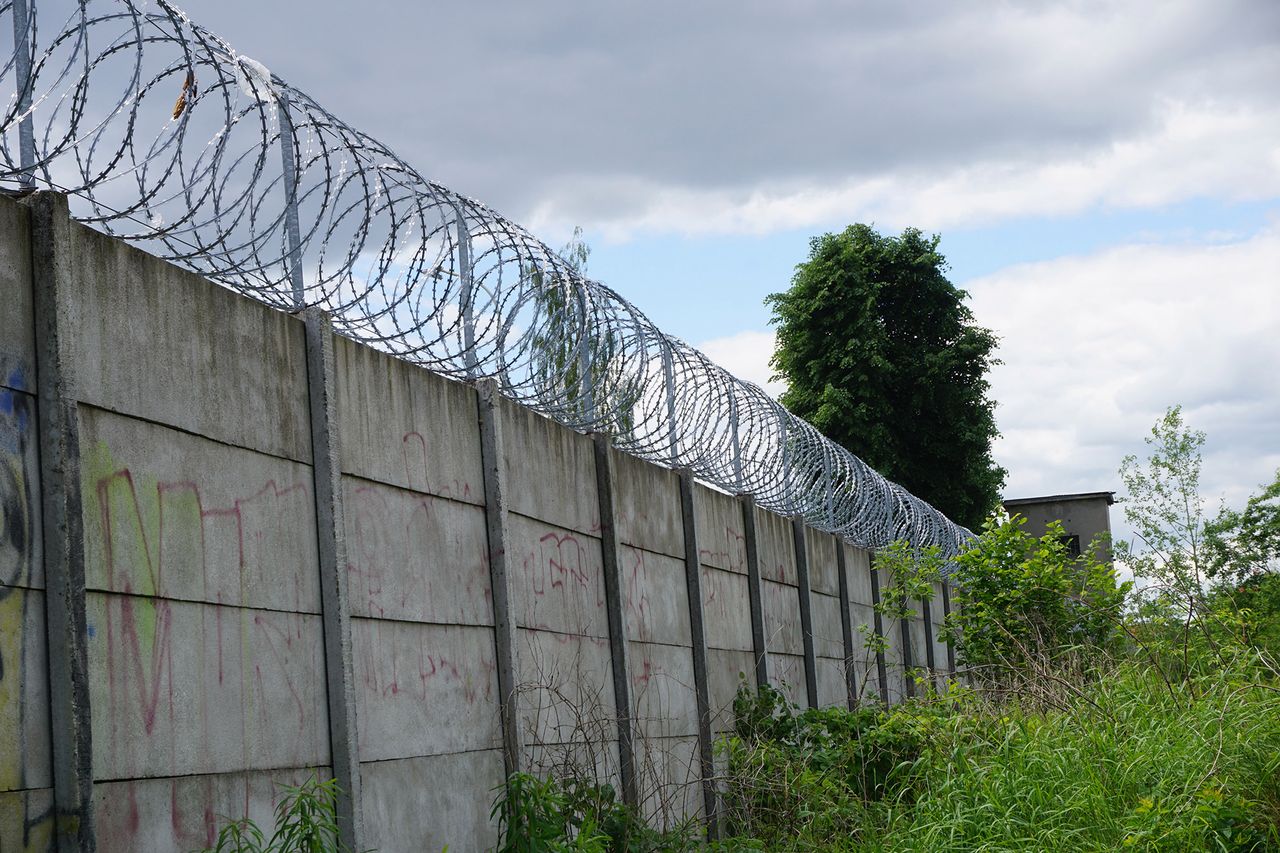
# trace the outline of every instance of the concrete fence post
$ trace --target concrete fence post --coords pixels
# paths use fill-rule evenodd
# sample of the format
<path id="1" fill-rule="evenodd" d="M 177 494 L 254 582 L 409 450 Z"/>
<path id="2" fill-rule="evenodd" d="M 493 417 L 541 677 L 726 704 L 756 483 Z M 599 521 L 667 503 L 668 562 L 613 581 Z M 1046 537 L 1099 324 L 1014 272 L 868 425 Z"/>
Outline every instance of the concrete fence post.
<path id="1" fill-rule="evenodd" d="M 792 517 L 792 526 L 795 558 L 797 567 L 799 608 L 802 633 L 804 670 L 806 679 L 806 695 L 809 707 L 818 708 L 818 699 L 816 665 L 816 655 L 814 643 L 812 609 L 812 596 L 804 520 L 800 516 Z"/>
<path id="2" fill-rule="evenodd" d="M 707 662 L 707 650 L 704 621 L 699 540 L 694 492 L 695 479 L 690 469 L 680 471 L 680 489 L 682 513 L 686 583 L 690 620 L 691 647 L 698 721 L 699 754 L 705 813 L 713 833 L 718 831 L 719 812 L 715 776 Z"/>
<path id="3" fill-rule="evenodd" d="M 914 698 L 916 692 L 912 671 L 915 665 L 911 639 L 911 621 L 910 610 L 904 607 L 908 615 L 899 619 L 902 646 L 901 650 L 902 662 L 902 675 L 904 692 L 907 698 Z"/>
<path id="4" fill-rule="evenodd" d="M 307 374 L 309 391 L 313 474 L 331 754 L 334 776 L 341 791 L 337 803 L 337 819 L 343 844 L 354 850 L 364 850 L 360 769 L 357 741 L 357 717 L 352 655 L 352 640 L 339 441 L 336 410 L 336 388 L 333 333 L 330 318 L 322 310 L 311 308 L 304 311 Z"/>
<path id="5" fill-rule="evenodd" d="M 948 630 L 947 649 L 947 664 L 949 677 L 954 679 L 956 675 L 956 662 L 954 641 Z M 944 624 L 949 623 L 951 614 L 950 585 L 945 579 L 941 584 L 942 590 L 942 603 L 944 619 Z"/>
<path id="6" fill-rule="evenodd" d="M 937 669 L 932 618 L 932 598 L 921 598 L 921 610 L 923 621 L 925 652 L 929 683 L 936 687 L 935 673 Z"/>
<path id="7" fill-rule="evenodd" d="M 70 372 L 67 332 L 64 325 L 68 310 L 72 227 L 66 197 L 54 192 L 37 192 L 25 202 L 31 209 L 31 267 L 36 346 L 36 414 L 40 431 L 40 488 L 45 560 L 45 621 L 49 658 L 49 705 L 54 777 L 54 828 L 60 850 L 93 850 L 97 841 L 93 832 L 93 739 L 88 680 L 87 618 L 84 609 L 84 536 L 81 500 L 81 454 L 79 450 L 79 410 Z"/>
<path id="8" fill-rule="evenodd" d="M 497 385 L 494 379 L 484 379 L 476 382 L 485 503 L 485 511 L 498 685 L 500 721 L 503 741 L 504 767 L 507 776 L 520 771 L 522 747 L 518 723 L 516 667 L 516 624 L 512 614 L 513 582 L 508 561 L 508 511 L 505 492 L 506 475 Z"/>
<path id="9" fill-rule="evenodd" d="M 851 598 L 847 572 L 847 560 L 844 542 L 837 538 L 836 545 L 838 580 L 838 591 L 840 602 L 841 629 L 844 669 L 847 691 L 847 702 L 849 710 L 854 710 L 858 703 L 856 667 L 851 608 Z"/>
<path id="10" fill-rule="evenodd" d="M 95 846 L 92 782 L 92 723 L 88 677 L 85 561 L 81 489 L 78 404 L 71 379 L 65 321 L 68 308 L 70 277 L 71 223 L 66 197 L 53 192 L 37 192 L 29 198 L 36 365 L 43 550 L 46 581 L 46 630 L 56 838 L 59 851 L 93 851 Z"/>
<path id="11" fill-rule="evenodd" d="M 763 608 L 763 595 L 754 500 L 750 495 L 743 495 L 739 499 L 743 515 L 744 548 L 747 567 L 749 602 L 755 671 L 756 687 L 765 687 L 769 682 L 767 648 Z"/>
<path id="12" fill-rule="evenodd" d="M 607 433 L 593 433 L 599 503 L 605 597 L 609 634 L 615 704 L 618 716 L 618 740 L 621 783 L 624 802 L 633 806 L 639 805 L 634 748 L 633 717 L 630 684 L 631 675 L 629 645 L 626 629 L 624 596 L 614 500 L 612 453 Z"/>
<path id="13" fill-rule="evenodd" d="M 874 554 L 869 572 L 871 584 L 874 630 L 877 642 L 876 655 L 876 663 L 880 694 L 882 703 L 887 706 L 890 702 L 890 696 L 888 686 L 886 657 L 883 646 L 887 641 L 880 605 L 881 600 L 878 569 L 874 565 Z"/>

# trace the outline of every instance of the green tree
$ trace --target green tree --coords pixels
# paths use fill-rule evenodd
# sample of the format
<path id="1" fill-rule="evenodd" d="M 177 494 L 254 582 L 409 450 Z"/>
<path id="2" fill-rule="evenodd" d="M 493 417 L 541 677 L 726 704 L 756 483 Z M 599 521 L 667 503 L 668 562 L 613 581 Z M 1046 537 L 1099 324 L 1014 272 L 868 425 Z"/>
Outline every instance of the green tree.
<path id="1" fill-rule="evenodd" d="M 1258 494 L 1250 497 L 1241 511 L 1223 508 L 1217 517 L 1206 525 L 1205 536 L 1208 559 L 1207 571 L 1210 575 L 1242 582 L 1264 574 L 1280 572 L 1280 470 L 1276 471 L 1275 480 Z"/>
<path id="2" fill-rule="evenodd" d="M 898 237 L 884 237 L 865 224 L 854 224 L 840 233 L 812 238 L 808 260 L 798 265 L 789 290 L 767 296 L 777 330 L 777 345 L 771 365 L 788 386 L 780 400 L 790 411 L 812 423 L 822 433 L 960 523 L 976 529 L 997 504 L 1006 471 L 991 458 L 991 442 L 997 434 L 987 378 L 997 340 L 991 331 L 977 326 L 961 291 L 944 276 L 945 259 L 937 250 L 939 238 L 910 227 Z"/>
<path id="3" fill-rule="evenodd" d="M 1139 582 L 1135 603 L 1138 638 L 1167 676 L 1185 679 L 1222 667 L 1241 654 L 1249 655 L 1278 641 L 1270 629 L 1279 600 L 1273 574 L 1267 570 L 1277 557 L 1275 533 L 1278 525 L 1275 484 L 1249 500 L 1242 512 L 1223 509 L 1215 519 L 1207 517 L 1205 500 L 1200 493 L 1201 452 L 1206 435 L 1185 425 L 1179 405 L 1170 407 L 1145 439 L 1149 449 L 1145 461 L 1131 454 L 1123 460 L 1120 473 L 1126 491 L 1125 516 L 1134 531 L 1133 540 L 1116 543 L 1115 558 L 1130 568 Z"/>

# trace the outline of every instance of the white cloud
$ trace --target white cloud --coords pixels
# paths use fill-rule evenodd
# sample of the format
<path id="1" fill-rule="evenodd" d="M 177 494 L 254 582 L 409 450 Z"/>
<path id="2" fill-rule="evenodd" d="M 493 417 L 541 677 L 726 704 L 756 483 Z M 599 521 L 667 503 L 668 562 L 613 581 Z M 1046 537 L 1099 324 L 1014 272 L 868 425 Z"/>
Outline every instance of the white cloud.
<path id="1" fill-rule="evenodd" d="M 771 331 L 756 331 L 748 330 L 732 335 L 702 342 L 695 346 L 712 361 L 737 377 L 757 384 L 770 396 L 775 398 L 786 388 L 785 383 L 769 380 L 774 371 L 768 364 L 774 350 L 775 334 Z"/>
<path id="2" fill-rule="evenodd" d="M 901 170 L 870 178 L 854 177 L 839 181 L 765 182 L 745 191 L 659 184 L 636 177 L 591 180 L 590 187 L 569 179 L 550 191 L 532 213 L 530 223 L 534 231 L 563 230 L 569 222 L 585 221 L 576 205 L 583 197 L 600 195 L 627 201 L 615 204 L 613 218 L 596 216 L 594 228 L 610 240 L 624 241 L 646 233 L 719 234 L 758 234 L 868 220 L 890 228 L 914 225 L 930 230 L 962 226 L 968 228 L 1029 216 L 1076 214 L 1094 207 L 1151 208 L 1201 196 L 1235 200 L 1280 196 L 1280 108 L 1252 108 L 1207 102 L 1164 101 L 1158 108 L 1159 121 L 1130 136 L 1052 157 L 1013 157 L 978 161 L 961 168 Z"/>
<path id="3" fill-rule="evenodd" d="M 992 371 L 992 397 L 998 402 L 997 421 L 1004 437 L 996 445 L 996 457 L 1011 472 L 1005 494 L 1017 496 L 1120 488 L 1116 471 L 1125 453 L 1144 454 L 1142 439 L 1167 406 L 1182 403 L 1187 424 L 1208 433 L 1202 483 L 1204 495 L 1237 504 L 1280 467 L 1280 238 L 1280 227 L 1273 227 L 1245 240 L 1226 245 L 1132 245 L 1090 255 L 1016 266 L 967 283 L 977 320 L 1002 336 L 999 354 L 1004 363 Z"/>

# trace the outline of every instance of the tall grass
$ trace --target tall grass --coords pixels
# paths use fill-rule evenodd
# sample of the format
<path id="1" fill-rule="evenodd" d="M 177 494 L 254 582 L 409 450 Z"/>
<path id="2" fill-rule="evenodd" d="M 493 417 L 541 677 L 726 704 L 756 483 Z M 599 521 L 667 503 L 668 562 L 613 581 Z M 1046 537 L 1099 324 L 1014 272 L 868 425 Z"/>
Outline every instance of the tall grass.
<path id="1" fill-rule="evenodd" d="M 1146 667 L 1125 663 L 1086 685 L 1075 685 L 1051 705 L 1008 700 L 993 705 L 968 692 L 877 713 L 873 725 L 855 728 L 842 765 L 831 765 L 832 745 L 823 743 L 833 712 L 799 714 L 789 739 L 740 737 L 726 747 L 730 758 L 729 801 L 745 838 L 767 839 L 769 850 L 1171 850 L 1255 851 L 1280 849 L 1280 687 L 1245 664 L 1189 684 L 1170 685 Z M 859 759 L 887 753 L 900 757 L 885 785 L 876 790 L 846 773 Z M 791 793 L 805 799 L 804 811 L 769 811 Z"/>

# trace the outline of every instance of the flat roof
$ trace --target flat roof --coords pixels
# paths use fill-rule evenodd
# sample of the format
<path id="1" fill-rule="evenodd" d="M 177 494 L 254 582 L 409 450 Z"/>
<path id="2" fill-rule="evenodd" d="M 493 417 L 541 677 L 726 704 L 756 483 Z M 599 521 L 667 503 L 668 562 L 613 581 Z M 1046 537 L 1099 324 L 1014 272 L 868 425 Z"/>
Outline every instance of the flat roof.
<path id="1" fill-rule="evenodd" d="M 1106 499 L 1108 506 L 1115 503 L 1115 491 L 1099 491 L 1097 492 L 1053 495 L 1040 497 L 1010 498 L 1001 500 L 1004 506 L 1020 506 L 1032 504 L 1040 504 L 1087 500 Z"/>

